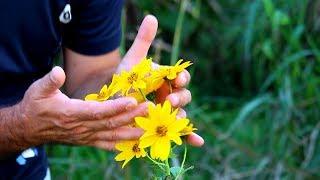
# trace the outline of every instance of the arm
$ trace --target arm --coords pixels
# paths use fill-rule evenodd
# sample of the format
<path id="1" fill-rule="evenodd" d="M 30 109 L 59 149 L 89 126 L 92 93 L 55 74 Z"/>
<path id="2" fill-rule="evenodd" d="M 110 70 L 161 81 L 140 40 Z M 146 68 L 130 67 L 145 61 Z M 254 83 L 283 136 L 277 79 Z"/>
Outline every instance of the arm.
<path id="1" fill-rule="evenodd" d="M 112 75 L 114 74 L 117 67 L 120 62 L 120 54 L 118 49 L 108 53 L 102 55 L 96 56 L 89 56 L 80 54 L 69 49 L 65 49 L 64 54 L 64 59 L 65 63 L 66 81 L 65 86 L 67 94 L 73 97 L 83 99 L 86 94 L 99 91 L 102 85 L 106 83 L 111 80 Z"/>
<path id="2" fill-rule="evenodd" d="M 0 140 L 1 145 L 0 148 L 0 154 L 9 154 L 20 151 L 27 148 L 29 145 L 26 141 L 26 140 L 23 135 L 24 134 L 24 128 L 20 120 L 18 113 L 20 110 L 18 105 L 13 106 L 0 109 L 0 135 L 1 133 Z M 0 156 L 0 160 L 4 157 Z"/>
<path id="3" fill-rule="evenodd" d="M 58 89 L 64 84 L 65 78 L 64 70 L 56 66 L 52 71 L 42 78 L 33 83 L 26 92 L 22 101 L 14 106 L 0 109 L 0 159 L 6 158 L 11 154 L 25 149 L 29 147 L 35 146 L 47 143 L 55 142 L 67 144 L 93 146 L 107 150 L 113 149 L 115 142 L 120 140 L 137 139 L 141 134 L 141 130 L 137 128 L 126 127 L 133 122 L 134 117 L 145 115 L 147 104 L 142 104 L 137 106 L 137 102 L 131 98 L 120 98 L 103 102 L 88 102 L 76 99 L 71 99 Z"/>

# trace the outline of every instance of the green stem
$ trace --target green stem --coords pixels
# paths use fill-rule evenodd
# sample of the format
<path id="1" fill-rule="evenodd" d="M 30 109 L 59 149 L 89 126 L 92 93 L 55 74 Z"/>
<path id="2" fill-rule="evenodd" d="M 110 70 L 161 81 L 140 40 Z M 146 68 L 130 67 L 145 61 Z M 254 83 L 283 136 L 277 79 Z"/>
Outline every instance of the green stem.
<path id="1" fill-rule="evenodd" d="M 147 154 L 148 155 L 146 155 L 148 159 L 158 166 L 161 170 L 166 171 L 163 167 L 163 166 L 167 166 L 165 164 L 161 163 L 158 162 L 154 160 Z"/>
<path id="2" fill-rule="evenodd" d="M 170 176 L 170 167 L 168 159 L 166 159 L 165 163 L 166 161 L 166 175 L 169 176 Z"/>
<path id="3" fill-rule="evenodd" d="M 182 171 L 184 168 L 184 166 L 187 154 L 187 146 L 188 145 L 184 144 L 184 152 L 183 161 L 182 161 L 180 169 L 177 176 L 176 176 L 175 180 L 179 180 L 178 179 L 181 175 Z"/>
<path id="4" fill-rule="evenodd" d="M 139 87 L 139 91 L 140 93 L 143 97 L 145 101 L 149 101 L 148 100 L 145 95 Z"/>

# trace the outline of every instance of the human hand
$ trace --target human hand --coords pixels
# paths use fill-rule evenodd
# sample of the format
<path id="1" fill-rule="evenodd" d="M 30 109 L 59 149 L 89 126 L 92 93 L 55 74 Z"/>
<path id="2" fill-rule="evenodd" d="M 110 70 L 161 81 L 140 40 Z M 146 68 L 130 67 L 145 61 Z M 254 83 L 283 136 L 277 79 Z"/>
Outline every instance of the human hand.
<path id="1" fill-rule="evenodd" d="M 137 35 L 131 47 L 119 65 L 117 69 L 118 73 L 124 70 L 128 70 L 132 68 L 132 67 L 140 62 L 140 60 L 147 56 L 148 51 L 155 37 L 157 31 L 158 23 L 157 19 L 151 15 L 147 15 L 144 19 L 140 27 Z M 156 97 L 158 102 L 164 102 L 167 98 L 171 102 L 173 107 L 180 108 L 179 117 L 185 117 L 186 113 L 181 107 L 187 105 L 191 100 L 191 94 L 189 90 L 185 88 L 190 82 L 190 76 L 189 72 L 185 70 L 179 74 L 175 80 L 173 80 L 172 87 L 173 85 L 172 94 L 169 90 L 168 84 L 164 83 L 162 87 L 156 92 Z M 192 145 L 197 146 L 201 146 L 205 143 L 202 137 L 194 133 L 193 133 L 187 137 L 188 142 Z M 156 63 L 154 66 L 157 67 Z"/>
<path id="2" fill-rule="evenodd" d="M 140 129 L 127 126 L 133 122 L 135 116 L 144 116 L 147 111 L 147 104 L 145 103 L 138 105 L 135 99 L 131 98 L 120 98 L 103 102 L 93 102 L 75 99 L 71 99 L 61 92 L 59 89 L 63 84 L 65 80 L 65 74 L 62 68 L 56 67 L 45 76 L 32 84 L 26 92 L 22 101 L 18 104 L 19 110 L 16 114 L 21 117 L 21 122 L 23 125 L 21 129 L 22 133 L 16 133 L 17 139 L 20 139 L 20 143 L 28 147 L 46 143 L 54 142 L 78 145 L 84 145 L 96 147 L 108 150 L 113 149 L 116 142 L 120 140 L 137 139 L 144 133 Z"/>

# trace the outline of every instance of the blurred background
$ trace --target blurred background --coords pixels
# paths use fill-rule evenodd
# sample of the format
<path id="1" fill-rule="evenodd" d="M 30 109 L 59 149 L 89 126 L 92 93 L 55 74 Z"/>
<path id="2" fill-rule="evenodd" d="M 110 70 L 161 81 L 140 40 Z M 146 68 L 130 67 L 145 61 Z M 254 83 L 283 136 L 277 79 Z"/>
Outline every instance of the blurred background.
<path id="1" fill-rule="evenodd" d="M 146 14 L 152 13 L 159 19 L 159 29 L 157 37 L 150 51 L 149 55 L 162 64 L 173 64 L 180 58 L 193 61 L 194 65 L 189 69 L 193 78 L 189 88 L 193 94 L 193 102 L 187 107 L 189 116 L 194 122 L 199 132 L 207 141 L 203 148 L 189 148 L 187 164 L 196 166 L 184 179 L 320 179 L 320 33 L 320 0 L 155 0 L 127 0 L 123 13 L 123 36 L 121 49 L 123 53 L 130 47 L 141 21 Z M 144 163 L 134 161 L 123 171 L 113 159 L 115 154 L 91 148 L 54 145 L 47 147 L 53 179 L 148 179 L 150 173 Z"/>

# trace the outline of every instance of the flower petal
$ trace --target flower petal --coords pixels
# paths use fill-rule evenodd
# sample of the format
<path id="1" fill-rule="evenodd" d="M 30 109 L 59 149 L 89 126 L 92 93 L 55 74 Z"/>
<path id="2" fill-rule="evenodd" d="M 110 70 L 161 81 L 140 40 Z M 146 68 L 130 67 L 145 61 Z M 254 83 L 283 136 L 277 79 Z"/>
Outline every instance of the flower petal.
<path id="1" fill-rule="evenodd" d="M 174 123 L 170 124 L 169 128 L 168 126 L 168 131 L 171 132 L 178 132 L 185 128 L 186 128 L 189 123 L 189 119 L 185 118 L 177 120 Z"/>
<path id="2" fill-rule="evenodd" d="M 136 142 L 137 141 L 121 141 L 117 143 L 116 142 L 115 148 L 120 151 L 131 151 L 132 148 Z"/>
<path id="3" fill-rule="evenodd" d="M 143 138 L 140 139 L 139 148 L 145 148 L 151 146 L 155 143 L 156 143 L 159 138 L 156 136 L 151 136 Z"/>
<path id="4" fill-rule="evenodd" d="M 98 99 L 98 94 L 89 94 L 85 97 L 85 101 L 89 101 L 89 100 L 93 101 L 97 101 Z"/>
<path id="5" fill-rule="evenodd" d="M 147 130 L 154 129 L 154 125 L 152 121 L 150 119 L 143 117 L 135 117 L 135 121 L 138 126 L 145 130 Z"/>
<path id="6" fill-rule="evenodd" d="M 168 137 L 178 145 L 181 145 L 182 143 L 182 141 L 178 133 L 171 133 L 167 135 L 170 136 Z"/>
<path id="7" fill-rule="evenodd" d="M 178 60 L 176 64 L 173 66 L 175 67 L 180 65 L 183 60 L 184 59 L 179 59 L 181 60 Z"/>
<path id="8" fill-rule="evenodd" d="M 127 163 L 134 157 L 134 154 L 130 154 L 130 157 L 129 155 L 123 164 L 122 167 L 123 169 Z"/>
<path id="9" fill-rule="evenodd" d="M 108 94 L 108 89 L 107 85 L 103 85 L 103 86 L 100 91 L 100 93 L 103 93 Z"/>
<path id="10" fill-rule="evenodd" d="M 143 89 L 146 89 L 146 83 L 142 80 L 138 80 L 133 83 L 133 86 L 136 90 L 141 89 L 139 90 Z"/>
<path id="11" fill-rule="evenodd" d="M 167 76 L 167 79 L 172 80 L 173 80 L 177 77 L 177 73 L 176 72 L 172 70 Z"/>
<path id="12" fill-rule="evenodd" d="M 169 139 L 165 138 L 160 138 L 162 139 L 159 139 L 157 143 L 156 143 L 152 146 L 150 147 L 155 149 L 155 154 L 154 154 L 156 158 L 158 158 L 162 161 L 164 161 L 169 158 L 169 156 L 171 148 L 171 144 Z"/>
<path id="13" fill-rule="evenodd" d="M 164 113 L 169 114 L 171 113 L 172 109 L 170 102 L 167 100 L 166 100 L 163 105 L 162 109 Z"/>
<path id="14" fill-rule="evenodd" d="M 115 158 L 116 161 L 122 161 L 127 159 L 130 155 L 130 153 L 126 152 L 122 152 L 118 154 Z"/>

